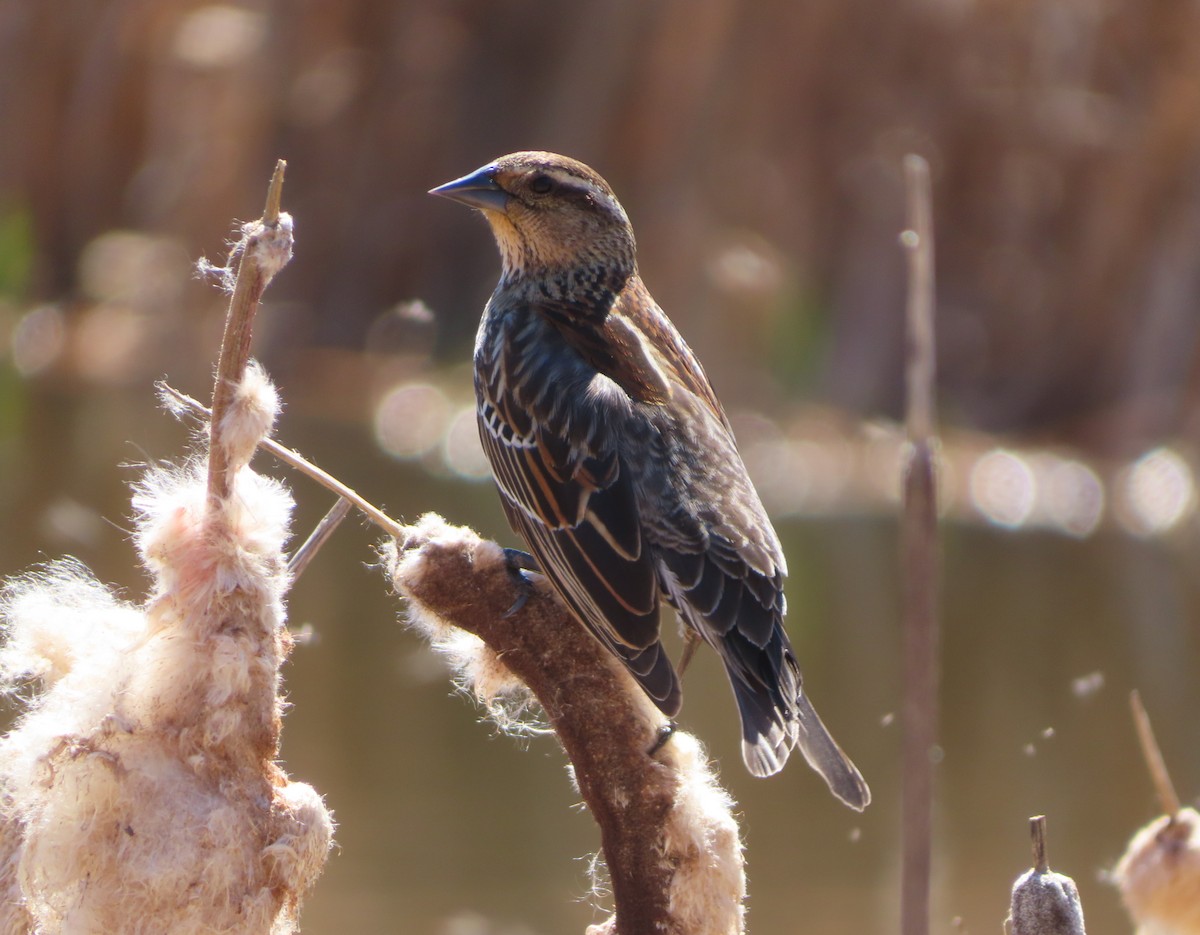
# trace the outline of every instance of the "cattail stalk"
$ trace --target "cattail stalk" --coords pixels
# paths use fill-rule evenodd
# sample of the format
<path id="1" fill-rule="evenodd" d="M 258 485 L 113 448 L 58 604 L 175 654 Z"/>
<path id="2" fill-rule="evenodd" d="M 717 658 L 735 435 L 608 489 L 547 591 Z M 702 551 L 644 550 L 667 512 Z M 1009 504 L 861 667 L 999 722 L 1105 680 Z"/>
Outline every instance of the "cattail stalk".
<path id="1" fill-rule="evenodd" d="M 933 231 L 929 168 L 923 158 L 910 154 L 904 162 L 908 199 L 908 228 L 900 239 L 908 254 L 907 346 L 906 355 L 907 408 L 906 412 L 907 446 L 903 472 L 903 503 L 901 549 L 903 608 L 902 634 L 904 687 L 903 713 L 901 935 L 928 935 L 932 850 L 933 753 L 936 741 L 938 674 L 938 585 L 937 502 L 934 436 L 934 399 L 935 367 Z"/>

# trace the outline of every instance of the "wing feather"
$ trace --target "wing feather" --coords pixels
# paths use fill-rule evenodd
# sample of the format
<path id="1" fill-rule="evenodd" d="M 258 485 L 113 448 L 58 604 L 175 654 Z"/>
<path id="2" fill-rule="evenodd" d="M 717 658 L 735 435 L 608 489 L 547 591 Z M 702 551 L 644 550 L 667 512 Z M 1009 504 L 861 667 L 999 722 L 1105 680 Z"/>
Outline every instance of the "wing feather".
<path id="1" fill-rule="evenodd" d="M 644 541 L 631 474 L 624 469 L 613 432 L 591 432 L 583 442 L 549 422 L 562 410 L 561 400 L 540 405 L 518 405 L 500 378 L 503 366 L 477 371 L 480 436 L 512 527 L 524 538 L 540 567 L 569 608 L 600 641 L 623 661 L 654 701 L 669 714 L 677 712 L 680 701 L 679 681 L 658 638 L 661 595 L 656 561 Z M 553 381 L 530 381 L 552 387 Z"/>

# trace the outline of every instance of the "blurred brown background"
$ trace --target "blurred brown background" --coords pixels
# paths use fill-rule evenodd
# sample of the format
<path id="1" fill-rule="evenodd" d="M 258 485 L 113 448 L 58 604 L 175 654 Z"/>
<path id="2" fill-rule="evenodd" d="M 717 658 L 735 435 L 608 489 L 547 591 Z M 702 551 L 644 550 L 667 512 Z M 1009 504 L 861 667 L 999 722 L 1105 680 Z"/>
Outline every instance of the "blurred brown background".
<path id="1" fill-rule="evenodd" d="M 142 584 L 125 537 L 127 462 L 178 456 L 187 436 L 154 408 L 152 381 L 163 375 L 198 396 L 207 388 L 224 306 L 218 291 L 192 278 L 193 259 L 222 257 L 232 218 L 257 217 L 275 157 L 289 160 L 284 206 L 297 218 L 297 258 L 270 290 L 256 345 L 289 406 L 279 434 L 399 516 L 433 509 L 507 537 L 474 443 L 466 360 L 498 263 L 483 223 L 423 193 L 511 149 L 555 149 L 588 161 L 612 182 L 637 228 L 643 277 L 701 356 L 725 402 L 790 553 L 793 631 L 820 707 L 872 781 L 878 802 L 862 821 L 836 812 L 800 770 L 758 785 L 738 773 L 731 705 L 712 665 L 688 673 L 690 723 L 722 759 L 745 814 L 754 932 L 885 932 L 895 920 L 895 563 L 895 417 L 902 407 L 902 155 L 917 151 L 933 164 L 937 232 L 939 388 L 947 437 L 945 736 L 937 860 L 936 931 L 996 931 L 1011 878 L 1028 864 L 1024 817 L 1048 812 L 1052 865 L 1075 876 L 1097 930 L 1123 930 L 1115 894 L 1097 878 L 1153 807 L 1124 712 L 1127 688 L 1141 684 L 1186 797 L 1200 788 L 1194 448 L 1200 425 L 1200 7 L 1186 0 L 761 0 L 253 3 L 0 1 L 0 574 L 70 551 L 136 597 Z M 579 858 L 596 845 L 548 740 L 491 742 L 415 640 L 392 624 L 395 608 L 367 570 L 372 532 L 347 531 L 296 587 L 291 614 L 318 634 L 291 662 L 287 767 L 325 792 L 341 819 L 340 846 L 305 915 L 305 932 L 426 931 L 454 935 L 580 931 L 590 917 Z M 324 511 L 326 497 L 296 480 L 300 532 Z"/>

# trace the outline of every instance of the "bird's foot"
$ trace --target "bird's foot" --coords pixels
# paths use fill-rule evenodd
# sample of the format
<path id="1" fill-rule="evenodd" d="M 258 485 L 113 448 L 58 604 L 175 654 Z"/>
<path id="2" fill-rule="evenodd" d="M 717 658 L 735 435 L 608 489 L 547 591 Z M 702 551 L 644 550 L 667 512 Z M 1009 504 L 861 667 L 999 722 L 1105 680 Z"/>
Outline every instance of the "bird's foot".
<path id="1" fill-rule="evenodd" d="M 678 729 L 678 725 L 673 720 L 669 720 L 657 730 L 655 740 L 647 753 L 652 759 L 666 744 Z"/>
<path id="2" fill-rule="evenodd" d="M 518 593 L 517 598 L 509 609 L 503 614 L 503 618 L 509 618 L 521 610 L 524 606 L 533 590 L 533 584 L 525 572 L 539 572 L 536 562 L 531 554 L 517 549 L 509 548 L 504 548 L 503 552 L 506 569 Z"/>

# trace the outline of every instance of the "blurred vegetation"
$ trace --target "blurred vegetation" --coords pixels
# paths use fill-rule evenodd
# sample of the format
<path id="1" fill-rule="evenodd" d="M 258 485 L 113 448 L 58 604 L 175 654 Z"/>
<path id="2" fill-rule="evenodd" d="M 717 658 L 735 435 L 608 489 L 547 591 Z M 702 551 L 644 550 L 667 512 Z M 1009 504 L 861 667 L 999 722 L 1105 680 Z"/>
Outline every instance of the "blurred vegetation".
<path id="1" fill-rule="evenodd" d="M 22 217 L 32 226 L 32 300 L 95 300 L 80 264 L 97 238 L 114 229 L 135 230 L 181 245 L 182 255 L 222 252 L 215 233 L 256 201 L 274 156 L 286 156 L 303 257 L 279 288 L 289 319 L 275 352 L 364 347 L 379 316 L 399 300 L 420 296 L 435 311 L 439 357 L 462 358 L 497 263 L 482 226 L 424 196 L 425 189 L 515 148 L 550 148 L 577 155 L 606 173 L 632 214 L 650 286 L 705 358 L 726 398 L 760 406 L 804 372 L 807 391 L 859 413 L 896 413 L 900 390 L 902 264 L 894 240 L 902 223 L 899 157 L 918 150 L 936 172 L 942 388 L 953 420 L 987 429 L 1050 432 L 1126 454 L 1153 437 L 1193 430 L 1200 390 L 1196 361 L 1200 272 L 1200 9 L 1185 0 L 906 2 L 667 0 L 656 2 L 387 2 L 211 4 L 8 0 L 0 8 L 0 107 L 7 142 L 0 153 L 0 205 L 10 205 L 3 239 L 6 277 Z M 212 298 L 190 290 L 183 311 L 199 316 Z"/>
<path id="2" fill-rule="evenodd" d="M 29 282 L 33 264 L 34 248 L 31 219 L 25 211 L 13 210 L 0 217 L 0 298 L 14 300 L 24 297 Z"/>

